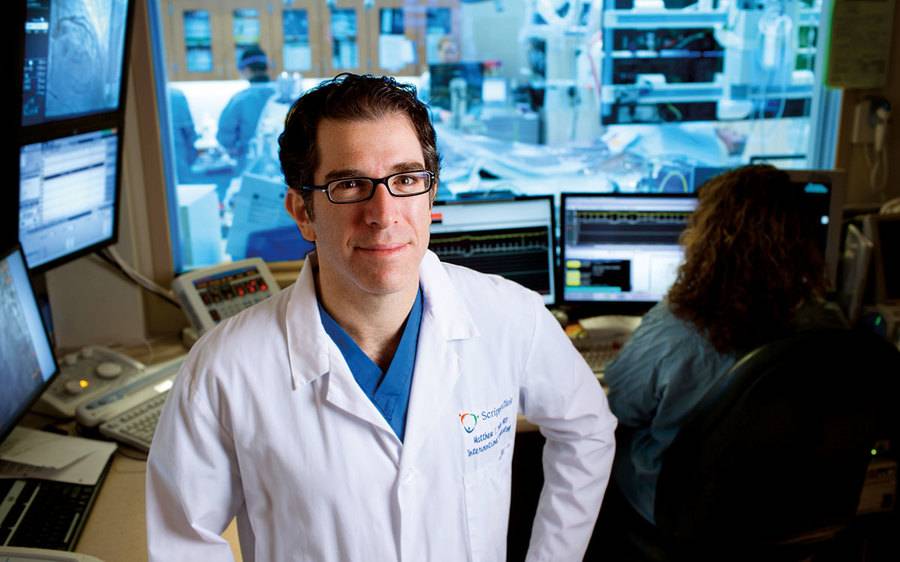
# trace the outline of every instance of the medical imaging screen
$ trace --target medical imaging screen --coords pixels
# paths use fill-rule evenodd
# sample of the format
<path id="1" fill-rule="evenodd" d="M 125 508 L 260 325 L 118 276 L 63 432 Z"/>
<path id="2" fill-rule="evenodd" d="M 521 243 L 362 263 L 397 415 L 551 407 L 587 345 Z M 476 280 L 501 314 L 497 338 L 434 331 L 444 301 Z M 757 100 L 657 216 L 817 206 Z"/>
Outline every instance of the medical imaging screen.
<path id="1" fill-rule="evenodd" d="M 56 371 L 51 345 L 41 322 L 38 307 L 28 277 L 24 261 L 20 252 L 15 251 L 0 261 L 0 316 L 3 320 L 0 324 L 0 419 L 0 439 L 5 436 L 37 395 L 44 388 Z"/>
<path id="2" fill-rule="evenodd" d="M 496 274 L 516 282 L 541 294 L 546 305 L 554 303 L 556 298 L 554 270 L 555 266 L 553 203 L 551 196 L 498 201 L 442 202 L 434 206 L 429 248 L 445 262 L 467 267 L 483 273 Z"/>
<path id="3" fill-rule="evenodd" d="M 30 125 L 119 109 L 123 69 L 128 8 L 128 0 L 27 0 L 23 70 L 22 125 Z"/>
<path id="4" fill-rule="evenodd" d="M 113 128 L 23 146 L 20 150 L 20 179 L 19 238 L 24 250 L 29 268 L 41 266 L 106 242 L 110 242 L 114 239 L 117 174 L 118 138 L 117 130 Z"/>
<path id="5" fill-rule="evenodd" d="M 663 298 L 675 279 L 684 254 L 678 239 L 697 203 L 696 196 L 642 194 L 622 195 L 606 193 L 580 195 L 562 194 L 562 235 L 563 301 L 570 302 L 603 301 L 608 302 L 657 302 Z"/>

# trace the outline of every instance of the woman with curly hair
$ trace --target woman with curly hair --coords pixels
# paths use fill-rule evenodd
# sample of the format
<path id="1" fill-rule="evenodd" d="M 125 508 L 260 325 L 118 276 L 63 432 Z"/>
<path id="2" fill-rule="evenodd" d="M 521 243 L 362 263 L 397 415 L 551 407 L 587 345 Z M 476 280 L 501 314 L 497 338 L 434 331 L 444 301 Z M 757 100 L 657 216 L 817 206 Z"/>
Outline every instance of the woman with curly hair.
<path id="1" fill-rule="evenodd" d="M 756 165 L 739 168 L 716 177 L 699 188 L 699 203 L 680 239 L 686 255 L 667 297 L 648 312 L 626 346 L 605 371 L 609 403 L 620 424 L 613 478 L 630 506 L 652 524 L 656 485 L 663 453 L 673 441 L 684 420 L 704 395 L 730 368 L 740 356 L 762 344 L 792 332 L 815 327 L 846 327 L 846 323 L 837 307 L 824 301 L 826 282 L 824 258 L 817 244 L 816 222 L 804 208 L 803 185 L 792 183 L 788 174 L 773 167 Z"/>

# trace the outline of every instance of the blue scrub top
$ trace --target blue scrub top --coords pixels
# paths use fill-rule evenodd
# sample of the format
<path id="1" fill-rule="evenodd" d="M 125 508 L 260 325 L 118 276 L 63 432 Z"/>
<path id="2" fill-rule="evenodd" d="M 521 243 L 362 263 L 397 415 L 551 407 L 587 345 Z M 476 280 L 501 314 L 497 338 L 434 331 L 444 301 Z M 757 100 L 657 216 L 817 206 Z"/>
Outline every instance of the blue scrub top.
<path id="1" fill-rule="evenodd" d="M 400 341 L 386 373 L 366 355 L 344 329 L 318 304 L 320 316 L 325 330 L 340 350 L 358 384 L 381 413 L 402 442 L 404 438 L 406 417 L 417 348 L 417 344 L 423 304 L 423 296 L 420 288 L 406 322 Z"/>

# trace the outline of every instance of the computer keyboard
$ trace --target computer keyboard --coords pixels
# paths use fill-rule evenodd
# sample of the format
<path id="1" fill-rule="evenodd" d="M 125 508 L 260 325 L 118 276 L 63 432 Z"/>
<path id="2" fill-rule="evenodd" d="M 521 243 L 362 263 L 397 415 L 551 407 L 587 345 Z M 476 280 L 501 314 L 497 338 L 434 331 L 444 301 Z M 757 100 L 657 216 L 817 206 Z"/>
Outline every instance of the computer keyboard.
<path id="1" fill-rule="evenodd" d="M 577 338 L 572 340 L 576 348 L 591 368 L 593 372 L 599 376 L 604 373 L 606 365 L 617 356 L 622 346 L 622 341 L 616 339 L 600 338 Z"/>
<path id="2" fill-rule="evenodd" d="M 77 542 L 105 475 L 105 471 L 96 485 L 84 485 L 35 479 L 16 479 L 0 480 L 0 536 L 0 546 L 15 546 L 67 550 L 73 550 Z"/>
<path id="3" fill-rule="evenodd" d="M 146 452 L 149 450 L 161 410 L 168 395 L 168 390 L 142 403 L 101 425 L 100 432 L 111 438 Z"/>

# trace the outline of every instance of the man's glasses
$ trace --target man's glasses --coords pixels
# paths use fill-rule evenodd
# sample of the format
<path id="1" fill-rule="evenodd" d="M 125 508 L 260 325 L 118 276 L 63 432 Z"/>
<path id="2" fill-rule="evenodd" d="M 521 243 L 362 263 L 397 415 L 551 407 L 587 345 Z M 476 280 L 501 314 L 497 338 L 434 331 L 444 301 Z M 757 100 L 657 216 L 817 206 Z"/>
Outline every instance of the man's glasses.
<path id="1" fill-rule="evenodd" d="M 304 191 L 321 191 L 325 192 L 329 201 L 336 204 L 345 204 L 365 201 L 373 197 L 376 185 L 384 184 L 393 197 L 410 197 L 426 193 L 431 189 L 435 175 L 428 170 L 400 172 L 381 178 L 360 177 L 339 179 L 320 186 L 301 186 Z"/>

